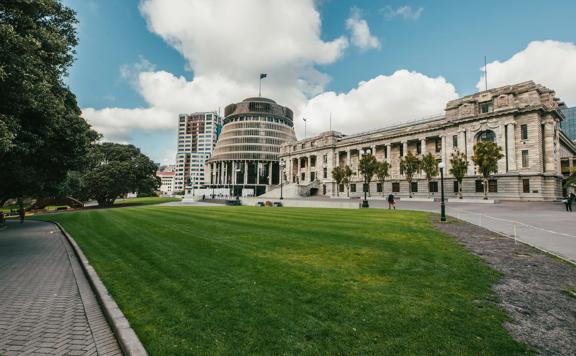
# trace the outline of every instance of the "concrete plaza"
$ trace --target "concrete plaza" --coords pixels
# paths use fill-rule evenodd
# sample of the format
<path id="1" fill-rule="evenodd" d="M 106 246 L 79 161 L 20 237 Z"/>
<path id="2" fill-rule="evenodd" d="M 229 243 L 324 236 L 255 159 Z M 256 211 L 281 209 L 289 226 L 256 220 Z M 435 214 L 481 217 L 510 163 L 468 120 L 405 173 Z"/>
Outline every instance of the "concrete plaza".
<path id="1" fill-rule="evenodd" d="M 65 238 L 54 224 L 35 221 L 27 221 L 23 224 L 9 221 L 7 230 L 0 231 L 0 355 L 37 355 L 41 354 L 62 355 L 122 355 L 119 346 L 105 318 L 74 253 Z"/>

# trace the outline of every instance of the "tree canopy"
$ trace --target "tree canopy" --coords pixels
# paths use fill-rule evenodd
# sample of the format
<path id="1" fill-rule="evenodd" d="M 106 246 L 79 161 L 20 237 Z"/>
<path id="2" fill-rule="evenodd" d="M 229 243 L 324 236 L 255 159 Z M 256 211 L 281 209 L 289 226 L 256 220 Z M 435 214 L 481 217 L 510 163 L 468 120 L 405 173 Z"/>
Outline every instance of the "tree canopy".
<path id="1" fill-rule="evenodd" d="M 473 162 L 477 165 L 479 171 L 484 179 L 484 199 L 487 199 L 487 194 L 488 188 L 487 181 L 493 173 L 497 173 L 498 169 L 498 160 L 504 157 L 502 152 L 502 148 L 495 143 L 490 141 L 481 141 L 474 145 L 474 154 L 472 158 Z"/>
<path id="2" fill-rule="evenodd" d="M 132 192 L 149 192 L 158 188 L 160 184 L 159 179 L 155 175 L 157 168 L 156 164 L 145 155 L 141 153 L 139 149 L 132 145 L 125 145 L 113 143 L 104 143 L 95 147 L 92 157 L 92 162 L 93 166 L 83 178 L 84 182 L 84 186 L 89 197 L 96 199 L 99 206 L 107 207 L 113 205 L 115 199 L 122 195 Z"/>
<path id="3" fill-rule="evenodd" d="M 25 195 L 51 195 L 70 170 L 78 169 L 86 164 L 85 157 L 98 135 L 83 119 L 74 94 L 64 84 L 63 79 L 73 61 L 74 51 L 77 42 L 75 13 L 55 0 L 39 0 L 35 1 L 0 1 L 0 183 L 0 204 L 8 199 Z"/>
<path id="4" fill-rule="evenodd" d="M 433 154 L 429 152 L 421 158 L 421 168 L 424 172 L 429 186 L 430 187 L 430 182 L 432 178 L 436 177 L 439 173 L 438 160 Z M 430 189 L 429 189 L 429 196 L 430 194 Z"/>
<path id="5" fill-rule="evenodd" d="M 450 172 L 454 177 L 458 183 L 458 188 L 459 198 L 462 199 L 462 183 L 463 179 L 466 174 L 469 164 L 467 160 L 466 154 L 462 152 L 455 152 L 451 154 L 450 165 L 451 165 Z"/>
<path id="6" fill-rule="evenodd" d="M 376 173 L 375 173 L 379 182 L 383 185 L 386 179 L 389 175 L 390 162 L 384 161 L 382 162 L 377 162 Z M 382 191 L 384 194 L 384 190 L 382 186 Z"/>
<path id="7" fill-rule="evenodd" d="M 409 196 L 412 197 L 412 193 L 411 184 L 413 180 L 414 175 L 421 170 L 421 160 L 410 152 L 408 152 L 401 160 L 400 164 L 400 168 L 401 174 L 404 174 L 409 185 Z"/>
<path id="8" fill-rule="evenodd" d="M 367 181 L 364 183 L 369 183 L 374 175 L 375 175 L 378 163 L 374 155 L 368 154 L 362 157 L 359 162 L 358 167 L 359 172 L 364 176 Z"/>

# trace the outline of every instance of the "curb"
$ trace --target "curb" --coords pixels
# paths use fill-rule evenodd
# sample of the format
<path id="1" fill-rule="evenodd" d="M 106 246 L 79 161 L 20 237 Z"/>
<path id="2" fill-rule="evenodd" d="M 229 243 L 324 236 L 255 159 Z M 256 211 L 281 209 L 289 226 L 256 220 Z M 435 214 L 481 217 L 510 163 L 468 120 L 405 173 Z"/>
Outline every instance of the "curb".
<path id="1" fill-rule="evenodd" d="M 148 354 L 146 350 L 124 315 L 98 276 L 95 270 L 90 264 L 88 260 L 80 248 L 75 241 L 64 229 L 58 222 L 52 222 L 58 227 L 71 246 L 78 259 L 92 289 L 103 310 L 104 315 L 112 329 L 124 354 L 130 356 L 147 356 Z"/>

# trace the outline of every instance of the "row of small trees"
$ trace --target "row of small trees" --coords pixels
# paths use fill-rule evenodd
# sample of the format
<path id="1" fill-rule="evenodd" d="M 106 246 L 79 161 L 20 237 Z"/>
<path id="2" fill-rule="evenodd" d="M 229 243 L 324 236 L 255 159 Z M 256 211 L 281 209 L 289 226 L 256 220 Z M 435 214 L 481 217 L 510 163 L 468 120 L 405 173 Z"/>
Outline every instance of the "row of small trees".
<path id="1" fill-rule="evenodd" d="M 431 180 L 438 176 L 439 172 L 439 160 L 434 157 L 430 152 L 421 158 L 409 152 L 400 160 L 400 171 L 405 177 L 408 183 L 409 191 L 409 196 L 412 197 L 412 193 L 411 184 L 415 175 L 423 171 L 429 186 Z M 488 141 L 480 141 L 474 147 L 474 153 L 472 160 L 477 167 L 484 181 L 484 199 L 487 199 L 488 187 L 488 181 L 492 174 L 497 172 L 497 161 L 503 158 L 502 149 L 496 143 Z M 382 162 L 378 162 L 374 156 L 370 154 L 362 157 L 359 163 L 358 169 L 361 174 L 368 178 L 368 184 L 375 175 L 379 183 L 384 183 L 389 174 L 390 164 L 386 161 Z M 459 198 L 462 198 L 462 182 L 469 165 L 466 155 L 462 152 L 456 152 L 451 154 L 449 173 L 455 178 L 458 183 L 458 188 Z M 338 186 L 344 183 L 349 193 L 349 187 L 353 173 L 352 169 L 348 166 L 337 166 L 332 171 L 332 177 Z M 337 196 L 339 191 L 337 188 Z"/>

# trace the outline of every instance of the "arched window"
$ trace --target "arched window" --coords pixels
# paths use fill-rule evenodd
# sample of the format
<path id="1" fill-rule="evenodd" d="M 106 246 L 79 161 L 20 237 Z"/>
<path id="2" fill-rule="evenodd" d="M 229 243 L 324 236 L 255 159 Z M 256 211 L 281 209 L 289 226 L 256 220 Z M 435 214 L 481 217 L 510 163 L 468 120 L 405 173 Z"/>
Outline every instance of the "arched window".
<path id="1" fill-rule="evenodd" d="M 486 130 L 481 132 L 477 135 L 477 141 L 486 141 L 495 142 L 496 138 L 496 136 L 494 132 L 490 130 Z"/>

